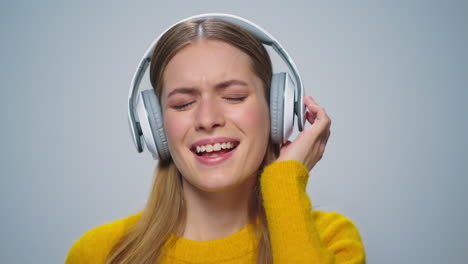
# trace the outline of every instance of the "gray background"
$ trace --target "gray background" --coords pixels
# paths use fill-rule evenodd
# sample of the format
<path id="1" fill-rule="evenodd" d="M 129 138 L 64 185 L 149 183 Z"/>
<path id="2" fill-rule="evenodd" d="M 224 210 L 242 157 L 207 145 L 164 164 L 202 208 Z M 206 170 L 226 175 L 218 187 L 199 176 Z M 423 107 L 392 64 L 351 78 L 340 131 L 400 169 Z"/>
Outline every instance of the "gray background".
<path id="1" fill-rule="evenodd" d="M 1 51 L 1 167 L 0 198 L 1 204 L 0 263 L 62 263 L 71 245 L 86 231 L 95 226 L 121 218 L 142 209 L 149 193 L 155 163 L 148 153 L 137 154 L 130 138 L 127 122 L 127 100 L 129 83 L 139 60 L 150 43 L 162 30 L 182 18 L 204 12 L 223 12 L 236 14 L 256 22 L 276 37 L 287 49 L 299 68 L 307 90 L 328 112 L 332 120 L 332 134 L 324 157 L 311 172 L 307 190 L 317 210 L 340 212 L 355 222 L 364 241 L 369 263 L 465 263 L 468 257 L 467 196 L 464 191 L 467 186 L 467 90 L 468 5 L 466 1 L 342 1 L 261 2 L 236 0 L 229 3 L 218 1 L 197 2 L 161 1 L 3 1 L 0 6 Z"/>

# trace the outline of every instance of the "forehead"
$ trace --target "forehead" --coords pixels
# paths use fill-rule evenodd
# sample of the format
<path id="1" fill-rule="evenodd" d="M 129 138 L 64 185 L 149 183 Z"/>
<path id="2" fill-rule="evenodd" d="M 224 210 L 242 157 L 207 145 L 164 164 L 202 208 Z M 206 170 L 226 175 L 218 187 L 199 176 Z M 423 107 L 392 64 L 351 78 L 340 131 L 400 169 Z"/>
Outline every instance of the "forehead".
<path id="1" fill-rule="evenodd" d="M 225 42 L 217 40 L 202 40 L 190 44 L 177 52 L 167 65 L 163 75 L 164 84 L 163 87 L 163 94 L 180 86 L 208 86 L 227 79 L 242 79 L 248 81 L 255 77 L 251 69 L 251 60 L 248 55 L 236 47 Z"/>

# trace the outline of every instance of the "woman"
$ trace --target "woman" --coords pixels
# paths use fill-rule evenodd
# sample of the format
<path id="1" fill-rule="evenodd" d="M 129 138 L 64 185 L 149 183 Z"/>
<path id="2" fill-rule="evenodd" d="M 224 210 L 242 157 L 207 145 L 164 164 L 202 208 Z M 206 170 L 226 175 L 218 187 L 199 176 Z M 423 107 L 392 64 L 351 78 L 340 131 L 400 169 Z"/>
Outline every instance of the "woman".
<path id="1" fill-rule="evenodd" d="M 270 138 L 269 89 L 272 76 L 272 65 L 267 52 L 261 43 L 250 33 L 224 20 L 202 19 L 177 24 L 161 37 L 152 55 L 150 73 L 151 82 L 161 105 L 170 158 L 159 162 L 152 191 L 145 209 L 137 214 L 90 230 L 75 243 L 69 252 L 66 263 L 289 263 L 365 263 L 365 253 L 359 234 L 352 222 L 340 214 L 313 211 L 305 189 L 309 172 L 321 158 L 330 134 L 330 120 L 325 111 L 310 97 L 303 98 L 308 110 L 306 118 L 311 125 L 303 130 L 294 141 L 280 146 L 273 144 Z"/>

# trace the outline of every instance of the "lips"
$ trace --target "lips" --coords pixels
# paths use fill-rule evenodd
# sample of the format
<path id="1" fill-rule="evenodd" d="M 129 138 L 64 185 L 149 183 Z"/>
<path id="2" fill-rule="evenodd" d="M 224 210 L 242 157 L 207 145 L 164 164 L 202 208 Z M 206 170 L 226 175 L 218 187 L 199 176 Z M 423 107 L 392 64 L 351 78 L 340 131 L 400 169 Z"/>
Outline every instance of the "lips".
<path id="1" fill-rule="evenodd" d="M 201 164 L 210 166 L 219 164 L 229 159 L 236 151 L 240 141 L 234 138 L 222 137 L 216 138 L 211 138 L 199 140 L 192 144 L 190 148 L 195 157 Z"/>
<path id="2" fill-rule="evenodd" d="M 224 143 L 230 142 L 239 144 L 240 142 L 239 140 L 235 138 L 225 137 L 217 137 L 215 138 L 207 138 L 199 140 L 195 142 L 190 145 L 190 149 L 196 149 L 196 146 L 199 146 L 209 144 Z"/>
<path id="3" fill-rule="evenodd" d="M 239 143 L 235 142 L 222 142 L 224 143 L 220 143 L 201 145 L 196 145 L 198 146 L 192 148 L 191 151 L 195 153 L 196 155 L 201 156 L 212 156 L 222 154 L 231 151 L 238 146 Z"/>

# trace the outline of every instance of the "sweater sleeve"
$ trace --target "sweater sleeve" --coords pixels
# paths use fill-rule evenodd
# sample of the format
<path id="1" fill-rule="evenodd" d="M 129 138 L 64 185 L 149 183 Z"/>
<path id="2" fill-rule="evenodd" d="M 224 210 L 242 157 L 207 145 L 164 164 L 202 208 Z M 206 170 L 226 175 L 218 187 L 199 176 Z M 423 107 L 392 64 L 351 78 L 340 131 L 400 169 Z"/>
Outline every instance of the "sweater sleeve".
<path id="1" fill-rule="evenodd" d="M 335 264 L 342 263 L 351 264 L 365 264 L 365 256 L 364 247 L 357 229 L 353 223 L 345 217 L 337 213 L 325 213 L 311 210 L 311 203 L 306 191 L 306 186 L 309 176 L 307 168 L 300 162 L 291 160 L 287 161 L 275 162 L 265 168 L 260 178 L 261 188 L 268 225 L 274 264 L 293 263 L 312 263 Z"/>

